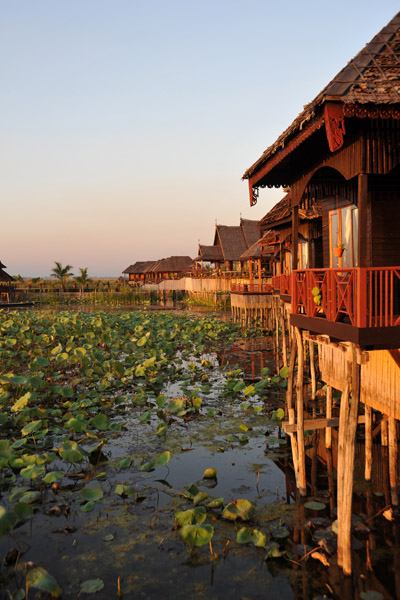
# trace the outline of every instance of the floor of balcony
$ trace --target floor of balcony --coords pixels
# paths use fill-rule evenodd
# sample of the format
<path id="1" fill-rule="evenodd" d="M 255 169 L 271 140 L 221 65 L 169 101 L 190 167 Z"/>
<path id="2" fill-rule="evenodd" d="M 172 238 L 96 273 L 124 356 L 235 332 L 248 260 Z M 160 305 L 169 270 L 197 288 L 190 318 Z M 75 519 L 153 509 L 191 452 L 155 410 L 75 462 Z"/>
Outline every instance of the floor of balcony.
<path id="1" fill-rule="evenodd" d="M 300 314 L 290 314 L 290 324 L 315 334 L 328 335 L 332 341 L 345 341 L 352 342 L 367 350 L 400 348 L 400 326 L 378 327 L 357 327 L 345 322 L 333 322 L 321 317 L 311 317 Z"/>

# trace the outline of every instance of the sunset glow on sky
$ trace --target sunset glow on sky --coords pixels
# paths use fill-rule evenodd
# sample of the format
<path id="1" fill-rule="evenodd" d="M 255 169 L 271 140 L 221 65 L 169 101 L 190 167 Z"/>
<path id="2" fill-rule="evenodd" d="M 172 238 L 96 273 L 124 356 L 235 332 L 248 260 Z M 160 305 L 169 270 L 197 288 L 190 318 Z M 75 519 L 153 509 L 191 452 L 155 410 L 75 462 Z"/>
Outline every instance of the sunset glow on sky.
<path id="1" fill-rule="evenodd" d="M 256 207 L 250 209 L 247 184 L 240 179 L 246 170 L 336 74 L 399 10 L 395 0 L 372 3 L 338 0 L 334 3 L 290 1 L 283 3 L 260 0 L 70 0 L 58 3 L 53 0 L 2 1 L 0 22 L 1 78 L 0 112 L 1 216 L 0 258 L 11 275 L 48 276 L 55 261 L 73 265 L 76 274 L 80 267 L 88 267 L 89 276 L 118 276 L 131 263 L 179 254 L 196 256 L 198 243 L 213 244 L 215 223 L 238 226 L 240 217 L 259 220 L 283 195 L 281 190 L 264 190 Z"/>

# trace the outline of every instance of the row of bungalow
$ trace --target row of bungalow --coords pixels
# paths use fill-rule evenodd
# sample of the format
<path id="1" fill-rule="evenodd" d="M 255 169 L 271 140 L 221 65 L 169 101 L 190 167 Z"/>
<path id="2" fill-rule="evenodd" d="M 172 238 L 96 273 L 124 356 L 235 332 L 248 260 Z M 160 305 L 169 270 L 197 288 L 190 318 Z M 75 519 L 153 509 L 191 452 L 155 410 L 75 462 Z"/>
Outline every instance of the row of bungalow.
<path id="1" fill-rule="evenodd" d="M 351 574 L 351 513 L 356 432 L 361 429 L 365 445 L 365 480 L 371 480 L 373 448 L 378 441 L 387 452 L 391 505 L 398 506 L 399 465 L 398 456 L 400 407 L 400 18 L 400 12 L 336 76 L 243 175 L 248 182 L 251 206 L 257 202 L 260 188 L 289 186 L 288 194 L 260 221 L 260 232 L 272 237 L 266 245 L 261 237 L 261 255 L 268 249 L 272 258 L 272 296 L 279 299 L 290 324 L 291 352 L 284 430 L 290 435 L 297 486 L 301 495 L 306 495 L 307 475 L 304 430 L 326 429 L 326 448 L 336 443 L 337 467 L 338 562 L 346 574 Z M 304 348 L 309 346 L 310 369 L 316 346 L 320 376 L 326 390 L 325 417 L 306 419 L 303 386 Z M 252 306 L 254 290 L 232 289 L 231 306 Z M 342 392 L 338 419 L 332 418 L 332 389 Z M 293 380 L 297 363 L 296 386 Z"/>

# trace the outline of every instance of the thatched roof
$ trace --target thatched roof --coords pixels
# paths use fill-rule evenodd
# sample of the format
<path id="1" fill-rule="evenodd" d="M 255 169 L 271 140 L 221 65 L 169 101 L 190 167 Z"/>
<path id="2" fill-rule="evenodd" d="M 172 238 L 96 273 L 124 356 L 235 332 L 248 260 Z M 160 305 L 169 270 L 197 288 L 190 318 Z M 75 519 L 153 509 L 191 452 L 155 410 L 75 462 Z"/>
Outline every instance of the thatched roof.
<path id="1" fill-rule="evenodd" d="M 285 195 L 283 199 L 276 204 L 259 222 L 261 228 L 265 230 L 265 227 L 275 226 L 277 223 L 286 221 L 291 219 L 292 210 L 291 207 L 291 197 L 290 192 Z"/>
<path id="2" fill-rule="evenodd" d="M 307 123 L 313 121 L 317 113 L 321 112 L 322 105 L 327 101 L 334 101 L 349 105 L 391 105 L 400 104 L 400 12 L 384 27 L 328 84 L 304 109 L 293 122 L 244 174 L 243 178 L 248 179 L 255 173 L 280 150 L 287 146 L 289 140 L 301 132 Z"/>
<path id="3" fill-rule="evenodd" d="M 161 259 L 155 263 L 153 267 L 151 267 L 150 271 L 155 273 L 160 272 L 172 272 L 170 273 L 179 272 L 185 272 L 191 269 L 193 265 L 193 259 L 188 256 L 173 256 Z"/>
<path id="4" fill-rule="evenodd" d="M 15 279 L 10 275 L 3 270 L 3 267 L 6 267 L 0 262 L 0 282 L 9 283 L 15 281 Z"/>
<path id="5" fill-rule="evenodd" d="M 283 199 L 276 204 L 259 222 L 261 230 L 265 230 L 266 227 L 272 228 L 285 223 L 291 220 L 292 211 L 291 202 L 291 196 L 290 192 L 285 195 Z M 322 216 L 322 209 L 320 201 L 317 200 L 315 204 L 307 209 L 299 208 L 299 220 L 311 220 Z"/>
<path id="6" fill-rule="evenodd" d="M 239 226 L 232 226 L 216 225 L 216 228 L 214 245 L 220 244 L 223 256 L 225 261 L 239 261 L 241 255 L 247 248 L 242 228 Z"/>
<path id="7" fill-rule="evenodd" d="M 141 261 L 139 262 L 134 263 L 136 264 L 128 266 L 123 272 L 125 274 L 142 274 L 148 272 L 149 269 L 156 264 L 157 261 Z"/>
<path id="8" fill-rule="evenodd" d="M 255 243 L 256 243 L 260 236 L 259 228 L 257 220 L 252 220 L 240 218 L 240 225 L 242 229 L 247 249 Z"/>
<path id="9" fill-rule="evenodd" d="M 277 235 L 275 231 L 269 230 L 247 250 L 241 255 L 240 260 L 242 261 L 252 259 L 256 259 L 260 258 L 265 255 L 274 252 L 274 242 L 276 242 Z"/>
<path id="10" fill-rule="evenodd" d="M 208 246 L 199 244 L 199 253 L 195 260 L 200 260 L 212 262 L 220 262 L 224 260 L 221 248 L 219 245 Z"/>

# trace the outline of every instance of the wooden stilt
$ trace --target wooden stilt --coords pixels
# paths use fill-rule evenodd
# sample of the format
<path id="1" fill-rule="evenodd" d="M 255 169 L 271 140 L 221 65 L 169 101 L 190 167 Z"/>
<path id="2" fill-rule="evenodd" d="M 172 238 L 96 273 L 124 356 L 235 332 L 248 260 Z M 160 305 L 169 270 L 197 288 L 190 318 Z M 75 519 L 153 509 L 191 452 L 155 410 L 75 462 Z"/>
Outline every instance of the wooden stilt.
<path id="1" fill-rule="evenodd" d="M 314 346 L 314 342 L 311 340 L 309 340 L 309 353 L 310 367 L 311 383 L 312 387 L 311 392 L 312 399 L 315 399 L 316 395 L 316 372 L 315 367 Z"/>
<path id="2" fill-rule="evenodd" d="M 388 421 L 389 443 L 389 475 L 391 494 L 391 498 L 393 506 L 398 506 L 398 495 L 397 491 L 398 471 L 398 458 L 397 435 L 396 421 L 393 417 L 389 417 Z"/>
<path id="3" fill-rule="evenodd" d="M 300 495 L 305 496 L 306 494 L 306 481 L 305 458 L 304 425 L 303 385 L 304 379 L 304 352 L 302 335 L 298 327 L 295 327 L 295 333 L 297 342 L 298 354 L 298 363 L 296 387 L 296 393 L 297 397 L 296 401 L 297 415 L 297 435 L 299 479 L 298 485 Z"/>
<path id="4" fill-rule="evenodd" d="M 285 322 L 283 314 L 283 308 L 282 306 L 280 313 L 281 337 L 282 335 L 282 347 L 283 365 L 287 367 L 287 352 L 286 337 L 285 326 Z"/>
<path id="5" fill-rule="evenodd" d="M 345 471 L 344 476 L 344 484 L 343 505 L 344 509 L 343 518 L 343 573 L 350 575 L 352 571 L 351 550 L 351 522 L 352 506 L 355 448 L 356 434 L 358 419 L 358 415 L 360 392 L 360 368 L 357 363 L 356 348 L 352 343 L 352 384 L 351 401 L 349 411 L 348 421 L 346 430 L 344 464 Z"/>
<path id="6" fill-rule="evenodd" d="M 372 410 L 370 406 L 365 405 L 365 480 L 370 481 L 372 472 L 372 442 L 373 444 L 372 435 Z"/>
<path id="7" fill-rule="evenodd" d="M 347 423 L 347 413 L 349 393 L 349 383 L 347 380 L 341 396 L 339 419 L 338 446 L 337 469 L 337 511 L 338 523 L 341 524 L 343 520 L 343 494 L 344 480 L 344 456 L 345 434 Z M 343 545 L 342 538 L 342 528 L 339 524 L 337 545 L 338 547 L 338 565 L 343 566 L 343 554 L 342 549 Z"/>
<path id="8" fill-rule="evenodd" d="M 382 446 L 387 447 L 388 445 L 388 418 L 386 415 L 382 415 L 381 428 L 381 442 Z"/>
<path id="9" fill-rule="evenodd" d="M 328 419 L 332 417 L 332 386 L 327 385 L 326 394 L 326 418 Z M 327 426 L 325 433 L 325 444 L 326 448 L 331 448 L 332 444 L 332 428 Z"/>
<path id="10" fill-rule="evenodd" d="M 288 416 L 289 424 L 295 424 L 295 413 L 293 405 L 293 392 L 294 372 L 296 357 L 297 345 L 297 341 L 295 337 L 293 337 L 291 347 L 289 370 L 288 377 L 288 385 L 286 393 L 286 405 Z M 299 487 L 298 453 L 298 449 L 296 433 L 294 432 L 290 434 L 291 447 L 293 463 L 297 487 Z"/>

